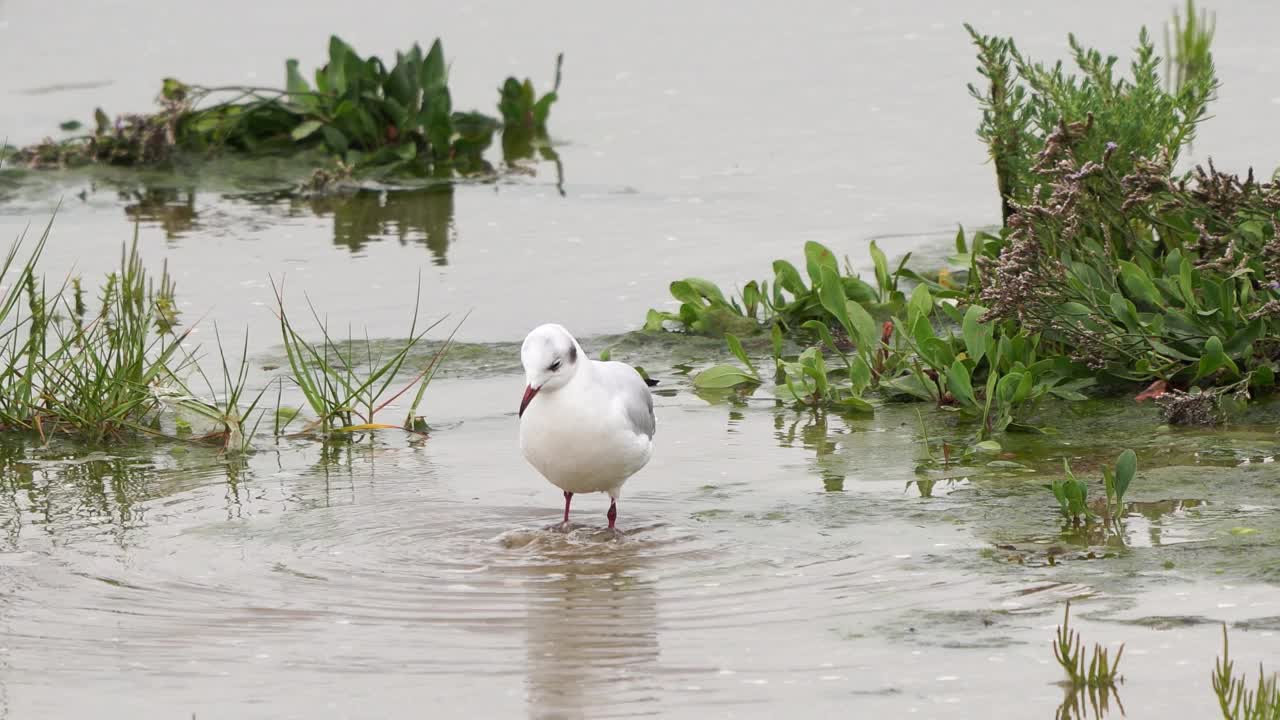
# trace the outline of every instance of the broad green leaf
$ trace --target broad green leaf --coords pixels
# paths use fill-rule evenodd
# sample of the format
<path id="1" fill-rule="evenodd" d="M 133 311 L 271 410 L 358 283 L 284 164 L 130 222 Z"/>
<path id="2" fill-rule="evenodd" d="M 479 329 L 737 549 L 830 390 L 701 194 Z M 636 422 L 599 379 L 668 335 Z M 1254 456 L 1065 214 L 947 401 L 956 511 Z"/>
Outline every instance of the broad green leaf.
<path id="1" fill-rule="evenodd" d="M 1064 480 L 1055 480 L 1048 486 L 1059 504 L 1061 513 L 1065 517 L 1070 517 L 1070 509 L 1066 494 L 1066 486 L 1068 481 Z"/>
<path id="2" fill-rule="evenodd" d="M 908 304 L 908 328 L 914 338 L 917 333 L 917 326 L 922 321 L 927 322 L 933 306 L 932 297 L 927 287 L 923 285 L 917 285 L 910 297 Z"/>
<path id="3" fill-rule="evenodd" d="M 322 122 L 315 120 L 311 120 L 298 124 L 291 132 L 291 136 L 294 141 L 300 141 L 310 136 L 323 126 Z"/>
<path id="4" fill-rule="evenodd" d="M 856 277 L 842 276 L 841 279 L 846 297 L 851 301 L 859 303 L 872 303 L 877 302 L 878 296 L 875 289 L 864 281 Z"/>
<path id="5" fill-rule="evenodd" d="M 1082 481 L 1077 479 L 1073 479 L 1066 482 L 1065 489 L 1065 495 L 1072 514 L 1075 515 L 1092 515 L 1087 506 L 1087 485 Z"/>
<path id="6" fill-rule="evenodd" d="M 1137 459 L 1135 452 L 1131 449 L 1127 449 L 1121 453 L 1117 461 L 1114 476 L 1114 484 L 1117 502 L 1122 502 L 1125 493 L 1136 472 Z"/>
<path id="7" fill-rule="evenodd" d="M 791 264 L 784 260 L 775 260 L 772 266 L 775 274 L 775 283 L 794 296 L 798 298 L 808 293 L 808 289 L 805 285 L 797 269 Z"/>
<path id="8" fill-rule="evenodd" d="M 1137 314 L 1136 307 L 1119 292 L 1110 294 L 1109 302 L 1112 312 L 1125 326 L 1128 331 L 1134 334 L 1141 334 L 1141 324 Z"/>
<path id="9" fill-rule="evenodd" d="M 729 305 L 722 291 L 713 283 L 704 279 L 694 277 L 690 277 L 683 280 L 698 293 L 712 302 L 721 305 Z"/>
<path id="10" fill-rule="evenodd" d="M 877 283 L 879 289 L 883 300 L 887 300 L 892 287 L 888 266 L 887 259 L 883 252 L 879 249 L 874 240 L 869 243 L 869 251 L 873 261 Z"/>
<path id="11" fill-rule="evenodd" d="M 860 304 L 849 300 L 845 306 L 846 312 L 853 324 L 855 331 L 854 337 L 858 344 L 858 351 L 868 357 L 879 347 L 880 341 L 876 323 L 867 310 Z"/>
<path id="12" fill-rule="evenodd" d="M 846 410 L 870 414 L 874 413 L 874 406 L 862 398 L 854 396 L 848 396 L 840 399 L 836 404 Z"/>
<path id="13" fill-rule="evenodd" d="M 1021 380 L 1016 389 L 1012 401 L 1016 405 L 1023 403 L 1031 396 L 1034 385 L 1034 378 L 1033 373 L 1028 371 L 1022 374 Z M 1084 399 L 1082 395 L 1079 399 Z"/>
<path id="14" fill-rule="evenodd" d="M 995 328 L 990 323 L 984 324 L 979 322 L 980 317 L 987 312 L 987 308 L 972 304 L 966 311 L 962 323 L 962 334 L 965 342 L 966 352 L 976 365 L 980 364 L 987 351 Z"/>
<path id="15" fill-rule="evenodd" d="M 754 281 L 749 281 L 743 288 L 742 293 L 742 297 L 744 308 L 747 314 L 754 317 L 756 309 L 761 300 L 761 293 L 758 284 Z"/>
<path id="16" fill-rule="evenodd" d="M 959 226 L 955 239 L 955 246 L 957 254 L 966 254 L 968 251 L 965 239 L 965 234 L 963 226 Z"/>
<path id="17" fill-rule="evenodd" d="M 988 374 L 984 395 L 983 416 L 984 427 L 988 427 L 987 422 L 991 415 L 991 410 L 996 394 L 996 388 L 1001 375 L 996 371 L 992 370 Z M 998 431 L 1003 430 L 1003 425 L 994 429 Z"/>
<path id="18" fill-rule="evenodd" d="M 653 308 L 647 311 L 645 323 L 643 329 L 648 332 L 660 331 L 663 330 L 663 324 L 665 320 L 674 319 L 671 314 L 658 311 Z"/>
<path id="19" fill-rule="evenodd" d="M 1234 362 L 1225 354 L 1221 340 L 1216 336 L 1211 336 L 1205 343 L 1204 349 L 1199 361 L 1198 369 L 1195 379 L 1204 377 L 1224 367 L 1229 368 L 1235 375 L 1239 375 L 1239 371 Z"/>
<path id="20" fill-rule="evenodd" d="M 289 100 L 296 105 L 308 110 L 312 110 L 318 105 L 318 100 L 313 94 L 310 86 L 298 70 L 298 61 L 290 58 L 286 63 L 286 89 L 290 95 Z"/>
<path id="21" fill-rule="evenodd" d="M 851 361 L 849 368 L 849 375 L 851 387 L 856 394 L 860 395 L 872 382 L 872 370 L 860 354 Z"/>
<path id="22" fill-rule="evenodd" d="M 817 348 L 812 347 L 805 350 L 799 358 L 804 374 L 813 379 L 819 395 L 825 398 L 828 394 L 828 378 L 823 353 Z"/>
<path id="23" fill-rule="evenodd" d="M 1259 317 L 1251 321 L 1241 330 L 1237 332 L 1224 342 L 1224 350 L 1229 357 L 1245 356 L 1248 346 L 1256 341 L 1266 332 L 1265 318 Z"/>
<path id="24" fill-rule="evenodd" d="M 880 387 L 902 395 L 908 395 L 924 401 L 932 401 L 936 399 L 935 392 L 930 385 L 925 385 L 916 374 L 909 374 L 881 383 Z"/>
<path id="25" fill-rule="evenodd" d="M 771 329 L 771 343 L 773 354 L 775 361 L 780 360 L 783 350 L 783 338 L 780 323 L 774 322 Z"/>
<path id="26" fill-rule="evenodd" d="M 976 408 L 978 404 L 974 395 L 968 369 L 961 361 L 956 361 L 947 373 L 947 385 L 954 397 L 965 407 Z"/>
<path id="27" fill-rule="evenodd" d="M 1275 372 L 1272 367 L 1265 365 L 1260 365 L 1253 370 L 1250 380 L 1250 387 L 1257 388 L 1267 388 L 1275 385 Z"/>
<path id="28" fill-rule="evenodd" d="M 735 387 L 740 385 L 759 384 L 758 380 L 736 366 L 728 365 L 717 365 L 700 372 L 693 381 L 695 387 L 707 389 L 722 389 Z"/>
<path id="29" fill-rule="evenodd" d="M 730 333 L 725 333 L 725 339 L 733 355 L 743 363 L 749 370 L 751 375 L 758 380 L 759 375 L 757 370 L 745 351 L 739 339 L 734 335 Z"/>
<path id="30" fill-rule="evenodd" d="M 931 367 L 940 372 L 945 372 L 956 360 L 951 348 L 946 342 L 936 337 L 929 337 L 922 340 L 919 345 L 920 354 Z"/>
<path id="31" fill-rule="evenodd" d="M 1179 266 L 1178 282 L 1181 293 L 1187 307 L 1193 310 L 1199 310 L 1195 297 L 1193 286 L 1193 268 L 1189 260 L 1183 258 Z"/>
<path id="32" fill-rule="evenodd" d="M 447 72 L 441 40 L 435 39 L 422 65 L 421 85 L 427 91 L 436 90 L 447 86 Z"/>
<path id="33" fill-rule="evenodd" d="M 818 291 L 819 299 L 824 309 L 837 320 L 851 338 L 857 338 L 858 333 L 848 312 L 847 302 L 837 270 L 832 266 L 821 264 L 815 268 L 811 266 L 811 270 L 817 273 L 813 278 Z"/>
<path id="34" fill-rule="evenodd" d="M 807 241 L 804 246 L 807 269 L 811 282 L 816 285 L 820 283 L 822 276 L 822 268 L 829 268 L 837 278 L 836 282 L 839 286 L 839 270 L 836 258 L 830 250 L 820 243 L 813 241 Z"/>
<path id="35" fill-rule="evenodd" d="M 834 338 L 831 334 L 830 330 L 826 324 L 818 320 L 808 320 L 801 325 L 801 329 L 806 329 L 811 331 L 818 335 L 822 343 L 830 349 L 842 355 L 844 354 L 836 347 Z"/>
<path id="36" fill-rule="evenodd" d="M 1129 292 L 1129 296 L 1141 301 L 1152 307 L 1161 307 L 1165 305 L 1160 299 L 1160 294 L 1143 269 L 1127 260 L 1120 260 L 1120 282 L 1124 283 L 1125 290 Z"/>
<path id="37" fill-rule="evenodd" d="M 336 128 L 330 125 L 323 125 L 320 132 L 323 134 L 326 144 L 332 152 L 340 155 L 345 153 L 349 146 L 349 141 L 345 134 Z"/>
<path id="38" fill-rule="evenodd" d="M 1027 375 L 1019 372 L 1011 372 L 999 378 L 996 388 L 996 394 L 1002 404 L 1009 405 L 1014 403 L 1020 386 Z"/>
<path id="39" fill-rule="evenodd" d="M 679 280 L 670 283 L 669 288 L 671 295 L 680 302 L 701 308 L 705 306 L 706 302 L 702 295 L 686 280 Z"/>

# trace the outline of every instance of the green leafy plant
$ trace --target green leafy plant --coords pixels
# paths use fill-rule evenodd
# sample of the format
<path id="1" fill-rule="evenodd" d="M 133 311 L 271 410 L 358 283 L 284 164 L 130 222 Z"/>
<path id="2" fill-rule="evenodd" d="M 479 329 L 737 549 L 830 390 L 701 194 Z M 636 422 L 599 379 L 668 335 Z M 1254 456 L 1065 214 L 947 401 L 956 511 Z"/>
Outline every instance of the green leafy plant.
<path id="1" fill-rule="evenodd" d="M 563 60 L 563 53 L 557 57 L 554 87 L 551 91 L 539 97 L 529 78 L 520 83 L 514 78 L 508 78 L 500 89 L 499 108 L 506 128 L 522 130 L 527 133 L 545 133 L 547 120 L 551 106 L 558 98 Z"/>
<path id="2" fill-rule="evenodd" d="M 1216 662 L 1212 678 L 1212 686 L 1219 702 L 1220 709 L 1225 720 L 1280 720 L 1280 681 L 1274 672 L 1269 677 L 1259 663 L 1257 684 L 1250 690 L 1247 675 L 1234 675 L 1234 664 L 1229 655 L 1228 631 L 1224 622 L 1222 629 L 1223 633 L 1223 654 Z"/>
<path id="3" fill-rule="evenodd" d="M 1124 497 L 1136 473 L 1137 459 L 1133 450 L 1127 448 L 1118 457 L 1114 469 L 1103 466 L 1103 479 L 1107 524 L 1117 533 L 1121 531 L 1120 522 L 1124 514 Z M 1053 481 L 1046 486 L 1053 494 L 1058 503 L 1062 515 L 1076 527 L 1093 521 L 1097 516 L 1090 507 L 1088 483 L 1074 475 L 1068 461 L 1063 459 L 1064 477 Z"/>
<path id="4" fill-rule="evenodd" d="M 341 162 L 336 177 L 357 172 L 370 176 L 407 175 L 429 178 L 495 172 L 483 155 L 500 129 L 519 136 L 503 146 L 509 160 L 527 155 L 534 139 L 546 146 L 546 125 L 552 104 L 557 100 L 563 56 L 557 57 L 555 90 L 537 98 L 530 80 L 507 79 L 500 91 L 499 109 L 506 121 L 478 112 L 454 111 L 443 48 L 438 38 L 425 54 L 417 43 L 389 64 L 377 57 L 363 57 L 337 35 L 329 40 L 328 61 L 307 80 L 295 59 L 286 61 L 284 88 L 196 86 L 166 77 L 158 100 L 162 109 L 151 115 L 126 114 L 113 122 L 99 108 L 92 133 L 55 142 L 51 140 L 15 152 L 13 161 L 33 167 L 105 163 L 134 166 L 167 162 L 182 154 L 193 155 L 223 149 L 252 154 L 280 154 L 319 149 Z"/>
<path id="5" fill-rule="evenodd" d="M 775 282 L 749 283 L 738 297 L 729 297 L 711 282 L 694 278 L 672 283 L 672 293 L 682 301 L 678 314 L 650 310 L 650 330 L 674 323 L 690 331 L 724 335 L 732 353 L 747 367 L 719 365 L 702 372 L 694 382 L 703 388 L 761 384 L 763 379 L 743 353 L 737 334 L 724 328 L 742 328 L 753 334 L 768 326 L 774 350 L 775 382 L 779 398 L 789 402 L 865 412 L 874 411 L 868 394 L 929 400 L 981 423 L 978 440 L 1006 430 L 1038 431 L 1027 419 L 1047 396 L 1081 400 L 1080 389 L 1093 382 L 1068 361 L 1037 356 L 1038 337 L 982 321 L 988 309 L 978 305 L 961 306 L 963 291 L 921 278 L 907 298 L 898 281 L 909 274 L 902 262 L 894 271 L 873 243 L 874 287 L 840 268 L 830 250 L 815 241 L 804 245 L 809 285 L 785 259 L 774 262 Z M 783 356 L 784 338 L 788 335 L 809 345 L 796 356 Z M 966 247 L 961 230 L 957 246 Z"/>
<path id="6" fill-rule="evenodd" d="M 1054 480 L 1047 486 L 1057 500 L 1063 517 L 1071 521 L 1073 526 L 1079 526 L 1095 516 L 1088 506 L 1088 486 L 1084 481 L 1076 478 L 1070 469 L 1068 462 L 1064 458 L 1064 468 L 1065 478 Z"/>
<path id="7" fill-rule="evenodd" d="M 759 385 L 761 381 L 759 374 L 750 358 L 746 353 L 739 339 L 731 334 L 726 334 L 725 338 L 732 353 L 746 368 L 746 371 L 737 366 L 725 364 L 717 365 L 702 371 L 694 377 L 694 387 L 706 389 L 723 389 L 746 385 Z"/>
<path id="8" fill-rule="evenodd" d="M 1126 448 L 1118 457 L 1114 471 L 1107 467 L 1103 466 L 1104 484 L 1109 518 L 1117 527 L 1124 513 L 1124 496 L 1130 484 L 1136 473 L 1137 461 L 1135 451 Z"/>

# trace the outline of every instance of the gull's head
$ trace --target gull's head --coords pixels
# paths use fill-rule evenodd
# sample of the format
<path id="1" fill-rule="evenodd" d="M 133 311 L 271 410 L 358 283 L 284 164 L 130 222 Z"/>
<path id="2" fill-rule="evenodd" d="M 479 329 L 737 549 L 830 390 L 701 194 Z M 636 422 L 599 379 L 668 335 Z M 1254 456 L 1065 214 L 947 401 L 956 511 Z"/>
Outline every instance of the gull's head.
<path id="1" fill-rule="evenodd" d="M 521 359 L 526 375 L 527 385 L 520 408 L 520 416 L 537 393 L 555 391 L 570 381 L 577 372 L 581 363 L 585 361 L 581 350 L 573 336 L 563 327 L 557 324 L 544 324 L 531 331 L 524 340 L 521 350 Z"/>

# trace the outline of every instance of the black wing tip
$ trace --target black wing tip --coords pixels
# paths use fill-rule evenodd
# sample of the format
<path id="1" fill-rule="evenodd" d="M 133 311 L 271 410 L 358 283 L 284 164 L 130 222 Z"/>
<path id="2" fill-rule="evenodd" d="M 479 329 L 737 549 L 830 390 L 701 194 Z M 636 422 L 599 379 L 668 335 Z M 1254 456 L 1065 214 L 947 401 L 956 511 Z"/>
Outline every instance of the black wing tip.
<path id="1" fill-rule="evenodd" d="M 659 384 L 659 381 L 645 376 L 644 381 L 648 387 L 653 387 Z"/>

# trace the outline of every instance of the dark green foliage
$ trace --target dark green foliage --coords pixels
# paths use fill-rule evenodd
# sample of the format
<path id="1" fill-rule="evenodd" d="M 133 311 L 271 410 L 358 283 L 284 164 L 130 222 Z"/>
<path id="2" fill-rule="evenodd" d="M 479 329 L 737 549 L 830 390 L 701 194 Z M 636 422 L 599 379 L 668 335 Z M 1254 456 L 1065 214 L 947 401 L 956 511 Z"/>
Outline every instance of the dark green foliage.
<path id="1" fill-rule="evenodd" d="M 1037 432 L 1028 419 L 1046 397 L 1081 399 L 1080 390 L 1093 382 L 1078 363 L 1041 352 L 1041 338 L 1010 323 L 981 322 L 988 309 L 968 300 L 970 291 L 947 276 L 933 282 L 905 268 L 905 260 L 894 269 L 873 242 L 874 285 L 856 276 L 824 245 L 813 241 L 805 244 L 807 281 L 787 260 L 775 260 L 773 281 L 750 281 L 737 296 L 729 296 L 708 280 L 690 278 L 672 283 L 671 292 L 681 303 L 678 313 L 649 310 L 648 330 L 677 329 L 704 334 L 723 334 L 742 366 L 719 365 L 695 377 L 696 387 L 719 388 L 762 384 L 736 333 L 756 334 L 770 327 L 776 395 L 782 402 L 872 413 L 876 400 L 914 399 L 931 402 L 977 424 L 978 441 L 1008 430 Z M 809 345 L 794 356 L 786 351 L 785 337 Z M 918 282 L 908 298 L 898 284 L 903 278 Z M 961 257 L 971 258 L 962 232 L 956 238 Z M 975 237 L 975 249 L 993 238 L 980 234 Z"/>
<path id="2" fill-rule="evenodd" d="M 1127 448 L 1117 459 L 1114 471 L 1107 467 L 1103 467 L 1103 484 L 1105 496 L 1104 510 L 1107 527 L 1118 535 L 1122 534 L 1121 521 L 1125 511 L 1124 496 L 1136 473 L 1137 457 L 1133 450 Z M 1063 460 L 1064 478 L 1053 481 L 1046 486 L 1053 493 L 1062 514 L 1075 527 L 1094 522 L 1098 515 L 1090 508 L 1088 484 L 1074 475 L 1068 462 Z"/>
<path id="3" fill-rule="evenodd" d="M 785 259 L 774 262 L 772 279 L 748 282 L 734 298 L 705 280 L 690 278 L 672 283 L 677 312 L 649 311 L 645 328 L 745 337 L 766 327 L 774 334 L 777 394 L 781 400 L 839 406 L 831 389 L 929 401 L 979 422 L 978 441 L 1007 430 L 1034 430 L 1025 419 L 1046 396 L 1081 400 L 1080 389 L 1099 381 L 1112 388 L 1157 383 L 1139 399 L 1156 398 L 1168 422 L 1218 423 L 1230 407 L 1274 386 L 1280 360 L 1280 186 L 1198 167 L 1186 176 L 1173 176 L 1173 162 L 1202 119 L 1217 85 L 1205 29 L 1195 26 L 1179 64 L 1187 66 L 1174 90 L 1163 90 L 1152 45 L 1142 32 L 1128 79 L 1115 72 L 1116 61 L 1070 40 L 1079 76 L 1024 59 L 1010 39 L 981 36 L 971 29 L 987 88 L 970 88 L 984 109 L 979 131 L 995 162 L 1007 222 L 999 233 L 957 234 L 956 253 L 941 271 L 927 275 L 908 266 L 910 254 L 891 267 L 882 250 L 870 243 L 875 285 L 862 280 L 818 242 L 805 244 L 805 276 Z M 793 360 L 781 357 L 782 338 L 816 345 Z M 717 369 L 716 382 L 758 383 L 750 374 Z M 837 354 L 845 367 L 827 368 L 822 352 Z"/>
<path id="4" fill-rule="evenodd" d="M 1280 359 L 1280 257 L 1280 186 L 1197 168 L 1190 179 L 1171 177 L 1169 165 L 1138 157 L 1124 176 L 1106 159 L 1080 166 L 1069 160 L 1051 175 L 1049 200 L 1018 208 L 1001 238 L 986 245 L 979 271 L 971 279 L 976 295 L 991 308 L 985 320 L 1012 320 L 1041 335 L 1052 352 L 1073 357 L 1101 373 L 1132 382 L 1164 381 L 1170 389 L 1199 387 L 1241 397 L 1273 385 Z M 1075 141 L 1063 139 L 1061 147 L 1068 153 Z M 1097 129 L 1078 128 L 1081 139 Z"/>
<path id="5" fill-rule="evenodd" d="M 554 157 L 547 147 L 546 123 L 559 86 L 562 56 L 556 60 L 556 89 L 538 98 L 531 81 L 508 78 L 500 90 L 499 107 L 503 120 L 477 112 L 454 111 L 442 45 L 437 39 L 425 54 L 417 44 L 397 56 L 390 69 L 379 57 L 362 57 L 336 35 L 330 39 L 327 63 L 314 72 L 312 83 L 304 77 L 296 60 L 287 60 L 283 89 L 243 87 L 205 88 L 165 78 L 159 100 L 162 109 L 153 115 L 124 115 L 113 122 L 99 109 L 93 134 L 60 142 L 48 141 L 16 152 L 14 161 L 36 167 L 59 166 L 97 162 L 133 166 L 166 162 L 181 154 L 204 153 L 222 149 L 251 154 L 286 153 L 317 149 L 341 161 L 344 167 L 384 176 L 391 174 L 437 177 L 495 172 L 483 156 L 497 132 L 502 131 L 507 162 L 532 155 L 534 147 L 546 148 L 542 155 Z"/>
<path id="6" fill-rule="evenodd" d="M 500 89 L 499 108 L 505 128 L 522 130 L 527 133 L 545 132 L 551 105 L 557 100 L 561 77 L 563 53 L 557 59 L 554 87 L 552 91 L 539 97 L 530 80 L 518 81 L 514 78 L 508 78 Z"/>

